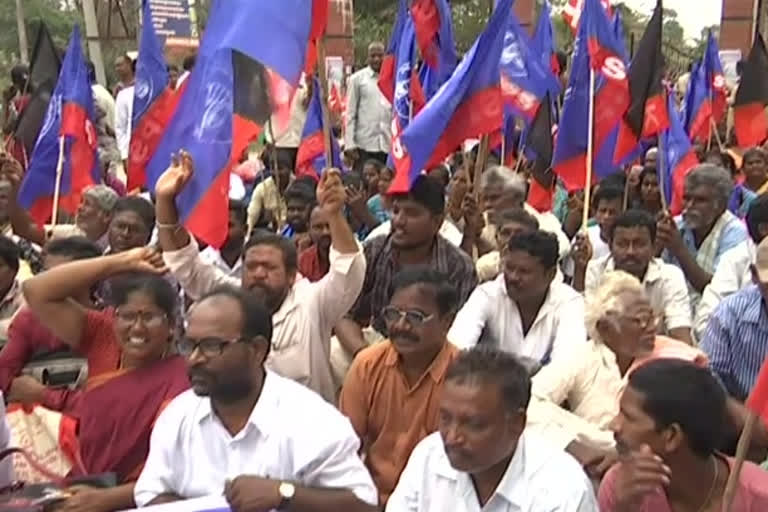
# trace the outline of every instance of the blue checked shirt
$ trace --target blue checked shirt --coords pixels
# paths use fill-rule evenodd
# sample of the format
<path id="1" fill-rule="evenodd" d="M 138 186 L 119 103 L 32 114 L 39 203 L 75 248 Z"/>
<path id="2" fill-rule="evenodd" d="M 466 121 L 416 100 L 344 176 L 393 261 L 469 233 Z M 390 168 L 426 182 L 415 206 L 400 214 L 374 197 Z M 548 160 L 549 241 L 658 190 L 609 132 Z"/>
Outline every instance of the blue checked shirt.
<path id="1" fill-rule="evenodd" d="M 724 299 L 712 315 L 700 347 L 708 355 L 712 369 L 725 386 L 730 395 L 742 401 L 746 399 L 755 383 L 762 364 L 768 353 L 768 314 L 765 309 L 761 294 L 757 286 L 750 285 L 739 292 Z"/>

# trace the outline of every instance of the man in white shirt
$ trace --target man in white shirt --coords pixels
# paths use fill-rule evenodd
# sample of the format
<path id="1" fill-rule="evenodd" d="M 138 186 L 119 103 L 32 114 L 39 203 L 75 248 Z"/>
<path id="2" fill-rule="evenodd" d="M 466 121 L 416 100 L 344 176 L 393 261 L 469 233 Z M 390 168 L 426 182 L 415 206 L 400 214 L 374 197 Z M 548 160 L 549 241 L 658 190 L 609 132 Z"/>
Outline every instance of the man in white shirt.
<path id="1" fill-rule="evenodd" d="M 127 162 L 129 154 L 132 125 L 132 117 L 135 87 L 131 85 L 119 91 L 116 99 L 115 106 L 115 134 L 121 159 L 125 162 Z"/>
<path id="2" fill-rule="evenodd" d="M 319 396 L 297 384 L 264 369 L 272 339 L 272 322 L 269 312 L 257 296 L 242 290 L 225 286 L 203 297 L 190 311 L 185 337 L 178 344 L 179 353 L 186 356 L 192 389 L 176 397 L 159 417 L 152 432 L 149 456 L 134 489 L 134 500 L 139 507 L 186 499 L 223 494 L 233 510 L 286 510 L 297 511 L 336 510 L 370 512 L 377 503 L 377 494 L 371 478 L 358 455 L 359 441 L 349 421 Z"/>
<path id="3" fill-rule="evenodd" d="M 746 220 L 749 236 L 746 240 L 723 255 L 709 284 L 705 289 L 694 316 L 694 328 L 697 339 L 702 339 L 711 315 L 722 300 L 753 283 L 750 267 L 755 262 L 757 253 L 757 245 L 762 243 L 768 235 L 768 196 L 760 196 L 752 202 L 746 216 Z"/>
<path id="4" fill-rule="evenodd" d="M 554 234 L 557 238 L 560 259 L 567 257 L 570 251 L 570 241 L 556 216 L 550 212 L 540 213 L 525 202 L 528 186 L 523 176 L 504 166 L 493 166 L 486 170 L 481 177 L 480 191 L 483 203 L 486 209 L 484 213 L 486 224 L 481 235 L 492 247 L 495 243 L 496 227 L 493 217 L 495 213 L 514 208 L 522 208 L 537 220 L 541 230 Z"/>
<path id="5" fill-rule="evenodd" d="M 244 204 L 240 201 L 230 199 L 229 208 L 228 235 L 220 250 L 210 246 L 206 248 L 200 253 L 201 259 L 207 263 L 215 266 L 234 278 L 238 278 L 242 273 L 242 258 L 246 234 L 246 209 Z"/>
<path id="6" fill-rule="evenodd" d="M 378 83 L 384 52 L 384 45 L 379 42 L 372 42 L 368 48 L 368 66 L 352 75 L 348 82 L 347 113 L 345 135 L 345 150 L 357 163 L 356 169 L 362 170 L 362 165 L 371 158 L 375 158 L 385 164 L 390 148 L 391 138 L 391 106 L 389 102 L 379 89 Z"/>
<path id="7" fill-rule="evenodd" d="M 474 349 L 460 354 L 448 370 L 440 401 L 439 432 L 430 435 L 417 445 L 386 507 L 386 512 L 438 512 L 455 511 L 514 512 L 597 512 L 598 508 L 591 483 L 574 458 L 532 435 L 525 433 L 526 411 L 530 399 L 531 381 L 524 366 L 510 355 L 487 349 Z"/>
<path id="8" fill-rule="evenodd" d="M 570 345 L 586 342 L 587 336 L 583 320 L 584 302 L 580 294 L 564 283 L 555 280 L 558 256 L 558 244 L 554 235 L 539 230 L 531 233 L 520 234 L 511 238 L 502 256 L 502 274 L 493 281 L 478 286 L 458 314 L 448 334 L 448 340 L 461 348 L 469 348 L 481 343 L 486 343 L 507 352 L 544 364 L 567 353 Z"/>
<path id="9" fill-rule="evenodd" d="M 611 241 L 610 248 L 611 254 L 602 258 L 589 260 L 591 248 L 582 246 L 585 240 L 581 239 L 574 253 L 575 268 L 574 287 L 588 296 L 596 291 L 604 275 L 613 270 L 622 270 L 634 276 L 643 283 L 655 313 L 661 320 L 659 327 L 660 332 L 687 343 L 692 343 L 691 326 L 692 320 L 690 301 L 687 284 L 683 272 L 676 266 L 654 257 L 656 233 L 656 222 L 649 213 L 639 210 L 630 210 L 617 217 L 610 235 Z"/>
<path id="10" fill-rule="evenodd" d="M 312 283 L 305 279 L 296 280 L 297 256 L 294 242 L 271 232 L 251 237 L 244 251 L 242 277 L 238 279 L 201 260 L 195 242 L 180 224 L 175 199 L 193 174 L 191 157 L 185 154 L 180 163 L 171 167 L 161 176 L 156 186 L 156 206 L 159 240 L 166 265 L 190 298 L 197 299 L 218 285 L 240 286 L 260 295 L 272 312 L 275 331 L 271 353 L 267 362 L 269 368 L 282 376 L 293 379 L 317 392 L 330 402 L 335 403 L 337 387 L 333 380 L 330 365 L 330 339 L 332 329 L 354 303 L 362 288 L 365 277 L 366 262 L 362 251 L 343 214 L 345 191 L 338 170 L 326 170 L 318 187 L 317 195 L 320 206 L 327 215 L 332 245 L 330 252 L 330 271 L 319 281 Z"/>

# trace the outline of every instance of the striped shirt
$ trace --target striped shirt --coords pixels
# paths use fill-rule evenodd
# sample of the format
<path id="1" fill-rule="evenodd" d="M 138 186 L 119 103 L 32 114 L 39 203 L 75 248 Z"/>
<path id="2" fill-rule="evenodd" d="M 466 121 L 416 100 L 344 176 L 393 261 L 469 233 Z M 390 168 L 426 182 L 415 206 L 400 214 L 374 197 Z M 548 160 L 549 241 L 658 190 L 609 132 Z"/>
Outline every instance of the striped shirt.
<path id="1" fill-rule="evenodd" d="M 365 258 L 367 265 L 365 280 L 362 291 L 350 313 L 350 317 L 363 326 L 371 324 L 379 333 L 386 334 L 385 324 L 380 314 L 384 307 L 389 304 L 393 277 L 402 267 L 398 261 L 398 252 L 392 245 L 390 235 L 384 235 L 367 239 L 364 245 Z M 438 234 L 433 245 L 430 261 L 424 262 L 434 269 L 445 274 L 449 282 L 455 285 L 459 297 L 458 308 L 462 307 L 478 283 L 477 276 L 473 263 L 463 251 Z"/>
<path id="2" fill-rule="evenodd" d="M 711 368 L 722 381 L 730 395 L 742 401 L 746 399 L 756 380 L 762 364 L 768 352 L 768 318 L 761 293 L 757 286 L 751 285 L 739 292 L 724 299 L 713 313 L 700 347 L 709 356 Z"/>

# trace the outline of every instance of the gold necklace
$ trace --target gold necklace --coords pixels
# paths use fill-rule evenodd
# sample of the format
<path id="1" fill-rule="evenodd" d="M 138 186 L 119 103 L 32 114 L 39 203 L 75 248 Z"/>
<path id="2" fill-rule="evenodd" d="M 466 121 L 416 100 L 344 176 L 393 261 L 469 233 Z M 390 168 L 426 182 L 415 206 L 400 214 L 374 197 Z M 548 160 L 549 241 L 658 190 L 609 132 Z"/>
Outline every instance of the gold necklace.
<path id="1" fill-rule="evenodd" d="M 717 462 L 717 457 L 711 455 L 711 459 L 714 463 L 714 475 L 712 483 L 708 493 L 705 500 L 701 506 L 698 510 L 698 512 L 703 512 L 706 508 L 710 501 L 713 495 L 715 488 L 717 484 L 719 473 L 719 465 Z"/>

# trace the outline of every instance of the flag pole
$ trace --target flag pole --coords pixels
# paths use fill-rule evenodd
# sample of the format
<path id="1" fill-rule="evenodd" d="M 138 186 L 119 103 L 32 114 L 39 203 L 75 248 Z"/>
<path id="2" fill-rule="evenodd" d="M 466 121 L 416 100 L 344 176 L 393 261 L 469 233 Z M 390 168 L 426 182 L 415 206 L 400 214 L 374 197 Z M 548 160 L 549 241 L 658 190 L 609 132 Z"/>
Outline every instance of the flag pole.
<path id="1" fill-rule="evenodd" d="M 480 178 L 486 165 L 489 151 L 489 135 L 486 134 L 481 137 L 478 149 L 478 153 L 476 159 L 473 180 L 473 188 L 475 196 L 479 197 L 479 190 Z"/>
<path id="2" fill-rule="evenodd" d="M 710 118 L 710 133 L 714 133 L 716 141 L 717 144 L 720 152 L 724 152 L 724 146 L 722 141 L 717 131 L 717 128 L 713 118 Z"/>
<path id="3" fill-rule="evenodd" d="M 750 445 L 753 432 L 758 420 L 758 415 L 754 412 L 750 410 L 748 414 L 737 445 L 735 460 L 726 485 L 723 501 L 723 512 L 731 512 L 737 486 L 742 468 Z"/>
<path id="4" fill-rule="evenodd" d="M 593 171 L 594 119 L 595 100 L 594 96 L 595 88 L 595 72 L 593 68 L 590 68 L 589 100 L 588 117 L 588 136 L 586 166 L 586 176 L 584 192 L 584 202 L 582 222 L 582 229 L 585 233 L 588 227 L 591 196 L 591 186 Z"/>
<path id="5" fill-rule="evenodd" d="M 658 147 L 657 168 L 658 180 L 660 184 L 659 188 L 662 210 L 667 211 L 669 198 L 666 197 L 664 183 L 665 185 L 667 177 L 665 172 L 667 163 L 664 140 L 661 134 L 658 137 Z"/>
<path id="6" fill-rule="evenodd" d="M 320 100 L 323 124 L 323 135 L 326 164 L 328 168 L 333 167 L 332 136 L 330 128 L 330 119 L 327 102 L 328 94 L 328 87 L 325 60 L 326 56 L 325 35 L 317 40 L 317 66 L 321 91 L 320 92 Z"/>
<path id="7" fill-rule="evenodd" d="M 52 209 L 52 224 L 57 226 L 58 218 L 58 212 L 60 197 L 60 193 L 63 170 L 65 146 L 65 140 L 64 136 L 59 136 L 59 152 L 56 170 L 54 193 Z"/>

